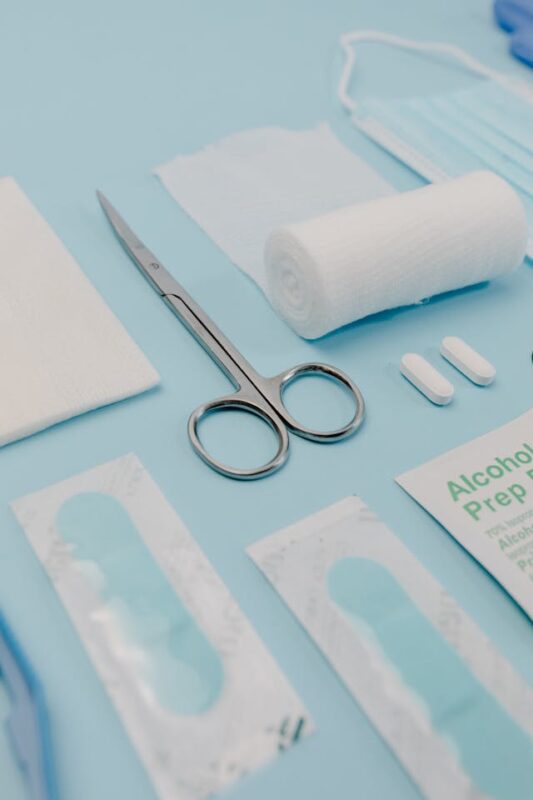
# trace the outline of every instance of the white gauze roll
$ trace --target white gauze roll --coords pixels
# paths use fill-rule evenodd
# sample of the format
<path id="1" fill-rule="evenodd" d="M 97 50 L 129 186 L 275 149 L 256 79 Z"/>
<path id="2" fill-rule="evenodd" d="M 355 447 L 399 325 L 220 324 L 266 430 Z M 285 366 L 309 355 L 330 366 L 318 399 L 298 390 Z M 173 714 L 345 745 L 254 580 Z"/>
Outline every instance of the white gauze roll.
<path id="1" fill-rule="evenodd" d="M 380 311 L 419 302 L 434 295 L 494 278 L 511 272 L 524 258 L 528 232 L 525 211 L 518 196 L 505 180 L 488 171 L 477 171 L 445 182 L 337 210 L 310 220 L 285 226 L 272 232 L 266 241 L 265 260 L 268 294 L 277 311 L 297 333 L 306 338 L 317 338 L 335 329 Z"/>

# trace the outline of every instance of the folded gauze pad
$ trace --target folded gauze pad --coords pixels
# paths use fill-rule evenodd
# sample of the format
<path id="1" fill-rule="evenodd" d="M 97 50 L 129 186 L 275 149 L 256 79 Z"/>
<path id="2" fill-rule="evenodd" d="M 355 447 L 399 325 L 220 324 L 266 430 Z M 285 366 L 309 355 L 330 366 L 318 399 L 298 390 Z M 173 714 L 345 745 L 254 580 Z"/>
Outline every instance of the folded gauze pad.
<path id="1" fill-rule="evenodd" d="M 79 414 L 142 392 L 159 383 L 158 374 L 102 299 L 63 244 L 12 178 L 0 178 L 0 365 L 1 387 L 0 412 L 0 446 L 24 437 Z"/>
<path id="2" fill-rule="evenodd" d="M 449 181 L 343 208 L 312 219 L 278 228 L 269 235 L 264 249 L 267 293 L 276 310 L 297 333 L 306 338 L 317 338 L 335 329 L 380 311 L 414 303 L 437 294 L 471 285 L 509 273 L 523 261 L 529 232 L 524 209 L 516 193 L 503 179 L 488 171 L 477 171 Z"/>

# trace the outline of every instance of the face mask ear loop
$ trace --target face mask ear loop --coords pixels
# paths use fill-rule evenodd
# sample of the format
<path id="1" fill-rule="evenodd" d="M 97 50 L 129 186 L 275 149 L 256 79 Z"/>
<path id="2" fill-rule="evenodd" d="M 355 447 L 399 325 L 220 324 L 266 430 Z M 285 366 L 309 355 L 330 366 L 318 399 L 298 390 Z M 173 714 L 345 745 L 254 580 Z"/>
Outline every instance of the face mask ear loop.
<path id="1" fill-rule="evenodd" d="M 354 43 L 363 42 L 385 44 L 416 52 L 427 53 L 437 53 L 448 56 L 462 64 L 469 70 L 482 77 L 492 80 L 526 99 L 533 100 L 533 91 L 528 84 L 491 68 L 480 62 L 464 50 L 452 44 L 440 42 L 420 42 L 403 38 L 390 33 L 374 30 L 351 31 L 340 36 L 340 44 L 345 56 L 345 62 L 342 70 L 337 89 L 337 95 L 341 105 L 351 113 L 357 109 L 357 103 L 350 95 L 349 90 L 356 59 Z"/>

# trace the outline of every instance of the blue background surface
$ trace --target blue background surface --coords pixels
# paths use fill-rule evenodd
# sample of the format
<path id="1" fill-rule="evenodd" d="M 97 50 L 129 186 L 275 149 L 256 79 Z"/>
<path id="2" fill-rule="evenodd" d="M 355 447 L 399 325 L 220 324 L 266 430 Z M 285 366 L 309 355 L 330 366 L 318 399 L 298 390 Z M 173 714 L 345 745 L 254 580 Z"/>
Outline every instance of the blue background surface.
<path id="1" fill-rule="evenodd" d="M 360 494 L 467 610 L 522 675 L 533 680 L 531 629 L 525 616 L 473 559 L 393 482 L 397 474 L 512 419 L 530 407 L 533 395 L 532 344 L 533 268 L 526 266 L 505 282 L 448 295 L 426 305 L 383 314 L 314 343 L 303 342 L 278 319 L 261 294 L 181 211 L 150 172 L 153 166 L 239 129 L 275 124 L 299 129 L 327 119 L 341 139 L 402 190 L 418 185 L 418 179 L 355 131 L 333 97 L 341 60 L 337 40 L 342 30 L 378 27 L 414 38 L 453 41 L 493 67 L 531 75 L 507 55 L 508 38 L 492 24 L 491 4 L 481 0 L 284 2 L 143 0 L 94 0 L 90 3 L 22 1 L 3 5 L 0 38 L 1 109 L 0 174 L 14 176 L 79 261 L 80 265 L 163 376 L 161 389 L 86 415 L 4 448 L 0 453 L 0 602 L 42 677 L 49 699 L 62 798 L 73 800 L 153 800 L 153 790 L 59 602 L 7 505 L 11 500 L 130 451 L 136 452 L 211 559 L 314 716 L 319 732 L 264 769 L 243 780 L 227 794 L 234 800 L 273 798 L 415 800 L 418 791 L 306 635 L 243 552 L 246 545 L 346 495 Z M 291 437 L 292 457 L 282 472 L 261 482 L 239 484 L 215 475 L 192 454 L 186 435 L 187 416 L 197 404 L 228 390 L 226 380 L 142 280 L 113 239 L 93 195 L 96 186 L 103 189 L 145 241 L 174 272 L 260 372 L 272 374 L 298 361 L 320 359 L 339 365 L 357 380 L 369 404 L 366 425 L 352 440 L 327 448 Z M 379 47 L 366 49 L 358 76 L 361 93 L 410 94 L 464 86 L 470 79 L 462 71 Z M 407 349 L 424 353 L 456 382 L 456 398 L 449 408 L 434 408 L 401 378 L 396 365 Z M 460 334 L 498 367 L 497 382 L 487 391 L 473 386 L 437 358 L 438 343 L 444 334 Z M 0 798 L 14 800 L 24 797 L 0 739 Z M 213 441 L 225 452 L 227 436 L 216 428 Z M 258 451 L 267 448 L 266 433 L 259 431 Z"/>

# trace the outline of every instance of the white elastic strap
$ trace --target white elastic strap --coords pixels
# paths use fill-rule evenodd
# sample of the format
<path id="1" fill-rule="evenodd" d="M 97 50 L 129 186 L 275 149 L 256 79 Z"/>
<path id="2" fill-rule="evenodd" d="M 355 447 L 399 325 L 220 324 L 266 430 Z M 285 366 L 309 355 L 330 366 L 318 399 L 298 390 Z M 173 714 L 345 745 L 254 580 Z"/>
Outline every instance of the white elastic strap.
<path id="1" fill-rule="evenodd" d="M 387 32 L 373 30 L 351 31 L 340 36 L 340 43 L 345 55 L 345 63 L 338 83 L 337 94 L 341 103 L 348 111 L 352 112 L 356 110 L 357 104 L 349 94 L 349 89 L 356 58 L 355 49 L 353 45 L 357 42 L 362 42 L 386 44 L 415 52 L 423 52 L 438 53 L 449 56 L 465 66 L 469 70 L 482 77 L 491 79 L 517 94 L 530 100 L 533 98 L 533 93 L 530 86 L 524 82 L 493 69 L 480 62 L 465 51 L 455 45 L 441 42 L 420 42 L 403 38 Z"/>

